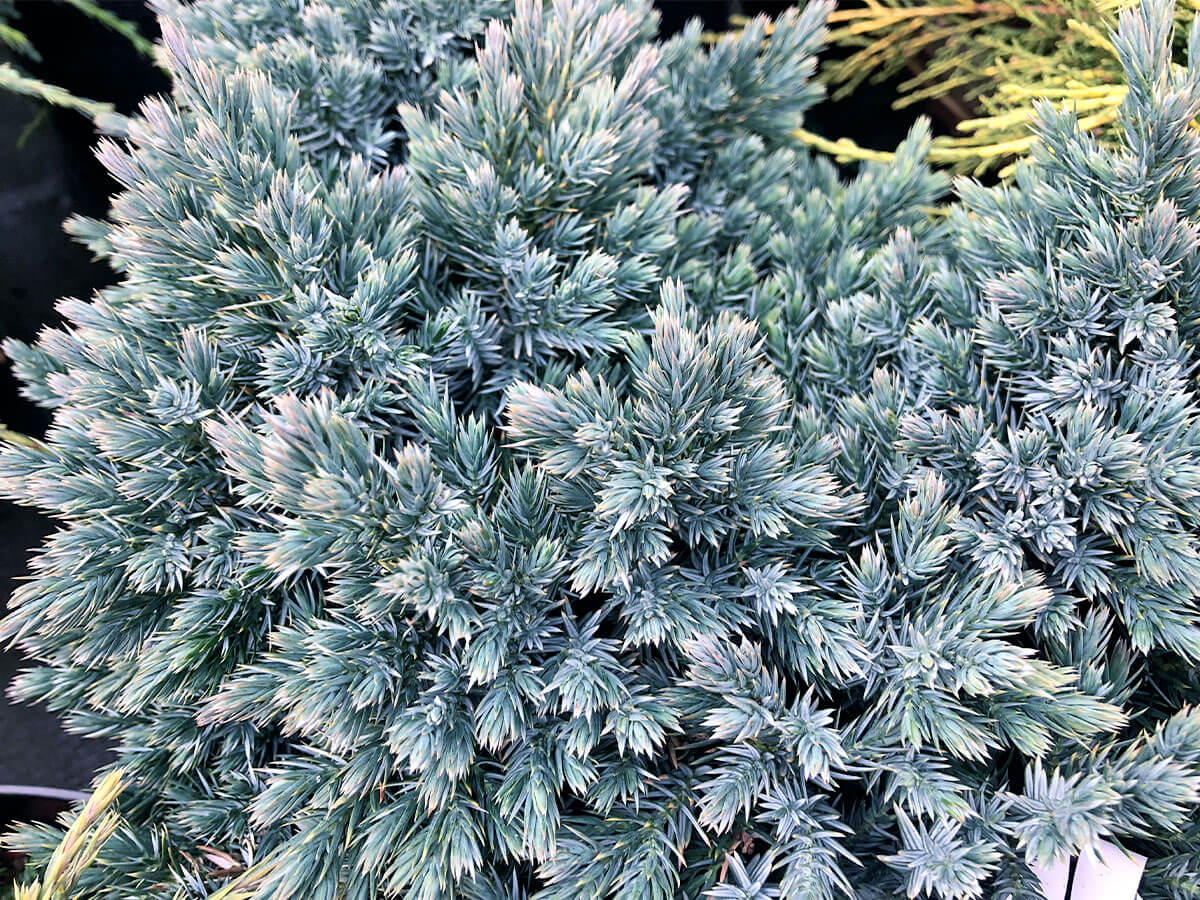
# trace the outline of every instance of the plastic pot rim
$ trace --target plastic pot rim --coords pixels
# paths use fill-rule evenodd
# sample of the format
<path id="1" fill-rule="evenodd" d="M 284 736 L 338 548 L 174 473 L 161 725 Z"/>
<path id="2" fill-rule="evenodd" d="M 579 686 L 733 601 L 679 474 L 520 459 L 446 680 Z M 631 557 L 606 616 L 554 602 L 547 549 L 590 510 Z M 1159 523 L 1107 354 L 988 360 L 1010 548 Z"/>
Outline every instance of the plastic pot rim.
<path id="1" fill-rule="evenodd" d="M 40 786 L 12 785 L 0 784 L 0 797 L 36 797 L 46 799 L 53 799 L 74 802 L 83 801 L 87 799 L 88 794 L 85 792 Z"/>

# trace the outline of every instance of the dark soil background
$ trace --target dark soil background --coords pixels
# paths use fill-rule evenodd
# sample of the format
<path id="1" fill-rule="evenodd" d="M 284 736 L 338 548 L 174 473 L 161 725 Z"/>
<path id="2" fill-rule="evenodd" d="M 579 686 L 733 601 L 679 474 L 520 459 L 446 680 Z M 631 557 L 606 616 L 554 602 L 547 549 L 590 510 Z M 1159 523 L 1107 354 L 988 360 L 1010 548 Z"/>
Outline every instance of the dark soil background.
<path id="1" fill-rule="evenodd" d="M 87 118 L 0 91 L 0 334 L 31 341 L 45 325 L 60 322 L 54 306 L 61 297 L 87 297 L 113 279 L 111 271 L 63 233 L 61 223 L 72 213 L 103 217 L 116 186 L 92 155 L 96 134 Z M 132 112 L 145 95 L 164 91 L 169 83 L 159 70 L 125 40 L 62 2 L 38 0 L 16 3 L 19 27 L 43 56 L 40 63 L 17 62 L 23 69 L 85 97 L 113 102 L 121 112 Z M 105 744 L 64 733 L 54 715 L 42 708 L 19 705 L 0 694 L 0 785 L 31 785 L 75 789 L 88 785 L 95 770 L 109 760 Z M 52 528 L 51 522 L 29 509 L 0 501 L 0 609 L 26 571 L 29 552 Z M 40 436 L 49 421 L 46 413 L 21 398 L 7 364 L 0 364 L 0 420 L 17 431 Z M 139 0 L 103 4 L 141 27 L 148 37 L 158 35 L 154 18 Z M 15 651 L 0 652 L 0 690 L 4 689 L 24 663 Z"/>
<path id="2" fill-rule="evenodd" d="M 89 122 L 74 112 L 57 110 L 0 91 L 0 333 L 29 341 L 45 326 L 59 321 L 54 306 L 60 297 L 87 297 L 112 280 L 112 272 L 64 234 L 60 224 L 73 212 L 102 217 L 117 186 L 91 155 L 96 136 Z M 63 3 L 52 0 L 27 0 L 15 4 L 21 17 L 17 24 L 44 56 L 41 64 L 21 64 L 38 76 L 87 97 L 114 103 L 121 112 L 132 112 L 142 97 L 167 90 L 166 77 L 125 41 Z M 64 733 L 53 715 L 44 709 L 22 706 L 0 696 L 0 785 L 26 784 L 73 789 L 83 788 L 110 756 L 103 743 Z M 847 136 L 870 148 L 891 149 L 903 138 L 912 121 L 910 112 L 893 112 L 894 85 L 865 86 L 851 101 L 837 105 L 823 104 L 810 113 L 806 126 L 830 137 Z M 0 610 L 13 587 L 26 575 L 29 552 L 51 529 L 51 522 L 31 511 L 0 501 Z M 757 0 L 658 0 L 664 34 L 676 33 L 690 18 L 699 17 L 710 30 L 724 29 L 732 13 L 777 15 L 790 4 Z M 7 365 L 0 364 L 0 421 L 17 430 L 39 436 L 47 426 L 47 416 L 20 397 Z M 111 0 L 102 5 L 135 22 L 147 37 L 157 38 L 157 25 L 139 0 Z M 13 650 L 0 652 L 0 691 L 24 663 Z"/>

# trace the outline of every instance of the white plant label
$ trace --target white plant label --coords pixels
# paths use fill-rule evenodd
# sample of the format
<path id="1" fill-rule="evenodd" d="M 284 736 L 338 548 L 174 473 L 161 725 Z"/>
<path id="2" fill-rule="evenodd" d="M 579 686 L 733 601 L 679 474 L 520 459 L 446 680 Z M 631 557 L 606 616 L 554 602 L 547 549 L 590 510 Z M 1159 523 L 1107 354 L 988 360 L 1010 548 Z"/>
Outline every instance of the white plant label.
<path id="1" fill-rule="evenodd" d="M 1046 900 L 1136 900 L 1138 887 L 1146 862 L 1145 857 L 1127 852 L 1108 842 L 1100 841 L 1095 846 L 1095 853 L 1084 853 L 1077 861 L 1072 875 L 1071 860 L 1059 861 L 1048 867 L 1034 866 L 1033 870 L 1040 880 Z"/>
<path id="2" fill-rule="evenodd" d="M 1032 865 L 1031 869 L 1041 882 L 1042 893 L 1047 900 L 1066 900 L 1067 890 L 1070 878 L 1070 866 L 1069 861 L 1057 861 L 1049 866 Z"/>
<path id="3" fill-rule="evenodd" d="M 1110 843 L 1101 841 L 1097 845 L 1097 857 L 1086 853 L 1079 861 L 1070 900 L 1135 900 L 1139 883 L 1146 863 L 1146 857 L 1129 853 Z"/>

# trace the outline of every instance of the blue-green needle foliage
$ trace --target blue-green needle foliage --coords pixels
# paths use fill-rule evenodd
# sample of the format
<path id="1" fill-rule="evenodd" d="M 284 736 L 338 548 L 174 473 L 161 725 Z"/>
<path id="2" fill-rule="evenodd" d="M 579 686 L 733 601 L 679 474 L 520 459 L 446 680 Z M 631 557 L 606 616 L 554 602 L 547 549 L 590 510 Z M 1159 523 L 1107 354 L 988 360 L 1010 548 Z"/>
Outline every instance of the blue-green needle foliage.
<path id="1" fill-rule="evenodd" d="M 55 412 L 45 444 L 2 451 L 0 487 L 60 519 L 2 629 L 38 661 L 15 691 L 62 711 L 73 729 L 110 738 L 135 781 L 124 827 L 84 879 L 102 900 L 197 898 L 233 880 L 256 897 L 367 900 L 834 900 L 839 897 L 1040 898 L 1031 867 L 1113 839 L 1149 856 L 1144 900 L 1195 897 L 1200 878 L 1200 354 L 1200 85 L 1200 30 L 1187 69 L 1169 67 L 1171 3 L 1157 0 L 1124 15 L 1114 42 L 1130 81 L 1121 148 L 1099 147 L 1064 113 L 1044 112 L 1039 149 L 1008 186 L 951 188 L 922 164 L 929 133 L 919 125 L 891 163 L 866 165 L 850 182 L 789 139 L 818 92 L 808 85 L 827 7 L 819 4 L 707 44 L 697 27 L 661 44 L 645 0 L 204 1 L 161 8 L 173 96 L 151 102 L 102 156 L 123 187 L 108 221 L 72 225 L 122 276 L 90 303 L 64 301 L 65 327 L 6 347 L 30 396 Z M 19 843 L 44 858 L 55 831 L 29 829 Z"/>

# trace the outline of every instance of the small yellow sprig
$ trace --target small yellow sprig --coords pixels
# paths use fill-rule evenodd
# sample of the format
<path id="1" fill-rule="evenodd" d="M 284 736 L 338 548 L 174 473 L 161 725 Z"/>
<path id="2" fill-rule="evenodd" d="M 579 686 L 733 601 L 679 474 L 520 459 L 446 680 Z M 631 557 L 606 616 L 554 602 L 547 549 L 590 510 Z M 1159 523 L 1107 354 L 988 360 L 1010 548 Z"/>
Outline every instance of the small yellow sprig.
<path id="1" fill-rule="evenodd" d="M 101 849 L 118 827 L 121 821 L 113 806 L 126 785 L 123 772 L 117 769 L 103 778 L 67 830 L 61 842 L 54 852 L 41 880 L 14 889 L 14 900 L 69 900 L 84 871 L 94 862 Z"/>

